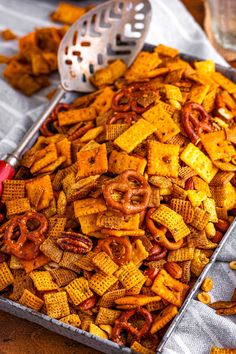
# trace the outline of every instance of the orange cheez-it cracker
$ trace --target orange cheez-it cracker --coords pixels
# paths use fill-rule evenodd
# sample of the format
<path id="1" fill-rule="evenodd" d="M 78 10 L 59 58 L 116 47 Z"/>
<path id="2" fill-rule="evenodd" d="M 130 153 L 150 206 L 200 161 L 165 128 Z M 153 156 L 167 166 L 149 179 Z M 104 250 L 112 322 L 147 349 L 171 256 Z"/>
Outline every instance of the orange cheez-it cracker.
<path id="1" fill-rule="evenodd" d="M 152 141 L 149 143 L 148 158 L 148 173 L 151 175 L 157 175 L 169 177 L 178 177 L 178 168 L 179 150 L 179 146 L 177 145 L 159 143 L 159 142 Z"/>
<path id="2" fill-rule="evenodd" d="M 106 150 L 106 146 L 107 145 L 103 144 L 96 148 L 95 148 L 91 150 L 78 152 L 77 154 L 78 164 L 78 173 L 77 175 L 79 178 L 86 177 L 93 175 L 101 174 L 107 172 L 108 168 L 108 164 Z"/>

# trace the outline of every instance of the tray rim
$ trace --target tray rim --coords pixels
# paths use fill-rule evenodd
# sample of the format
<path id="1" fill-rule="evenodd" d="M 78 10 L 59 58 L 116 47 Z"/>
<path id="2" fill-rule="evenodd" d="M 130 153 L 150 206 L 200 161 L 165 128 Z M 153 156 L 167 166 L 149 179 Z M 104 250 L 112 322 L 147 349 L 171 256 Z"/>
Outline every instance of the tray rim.
<path id="1" fill-rule="evenodd" d="M 105 353 L 132 353 L 131 348 L 120 346 L 110 340 L 106 340 L 91 334 L 88 332 L 70 325 L 64 323 L 39 312 L 35 311 L 12 300 L 0 296 L 0 309 L 17 317 L 28 320 L 65 337 L 72 339 L 79 343 L 81 343 Z M 209 271 L 215 262 L 218 255 L 227 241 L 232 232 L 236 229 L 236 219 L 234 219 L 222 240 L 215 250 L 208 264 L 204 268 L 193 287 L 186 298 L 177 315 L 168 328 L 157 349 L 157 354 L 162 352 L 166 343 L 173 332 L 177 327 L 184 315 L 191 301 L 197 293 L 203 279 Z M 222 73 L 236 83 L 236 69 L 216 64 L 216 70 Z M 189 62 L 205 60 L 188 54 L 180 53 L 181 58 Z M 143 50 L 152 51 L 155 47 L 155 45 L 145 43 Z M 66 101 L 68 101 L 68 96 L 72 97 L 73 93 L 70 94 L 66 93 Z M 30 148 L 35 140 L 33 139 L 32 143 L 27 147 Z"/>

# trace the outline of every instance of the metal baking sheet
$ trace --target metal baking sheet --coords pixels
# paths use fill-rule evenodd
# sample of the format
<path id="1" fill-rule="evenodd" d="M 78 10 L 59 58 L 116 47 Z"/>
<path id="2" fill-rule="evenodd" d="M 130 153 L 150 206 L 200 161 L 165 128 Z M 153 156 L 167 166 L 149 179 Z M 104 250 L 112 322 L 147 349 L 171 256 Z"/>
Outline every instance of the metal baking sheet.
<path id="1" fill-rule="evenodd" d="M 132 351 L 126 347 L 122 347 L 111 341 L 102 339 L 87 332 L 69 325 L 26 307 L 13 301 L 0 296 L 0 310 L 7 312 L 16 316 L 38 324 L 54 332 L 96 349 L 102 352 L 110 354 L 117 353 L 131 353 Z M 171 335 L 178 325 L 189 305 L 192 298 L 194 298 L 204 278 L 216 260 L 217 257 L 231 233 L 235 232 L 236 228 L 236 221 L 235 219 L 224 236 L 221 242 L 216 249 L 209 262 L 199 277 L 186 299 L 179 312 L 172 322 L 157 349 L 157 353 L 162 353 L 164 346 Z M 216 69 L 234 82 L 236 82 L 236 70 L 230 67 L 229 68 L 218 65 L 216 65 Z M 185 60 L 190 62 L 194 60 L 199 60 L 201 59 L 185 54 L 181 54 L 181 57 Z M 154 47 L 153 45 L 145 44 L 144 50 L 148 51 L 152 51 Z M 68 94 L 66 97 L 66 101 L 70 102 L 74 98 L 74 94 Z M 28 146 L 29 149 L 32 146 Z"/>

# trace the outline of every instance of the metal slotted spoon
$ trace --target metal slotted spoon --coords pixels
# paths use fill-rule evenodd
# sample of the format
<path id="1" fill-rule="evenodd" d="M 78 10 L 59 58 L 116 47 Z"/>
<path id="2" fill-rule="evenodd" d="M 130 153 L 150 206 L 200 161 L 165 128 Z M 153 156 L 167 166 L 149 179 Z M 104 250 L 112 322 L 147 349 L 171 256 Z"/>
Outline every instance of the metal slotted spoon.
<path id="1" fill-rule="evenodd" d="M 72 25 L 62 40 L 58 52 L 58 66 L 61 79 L 61 84 L 53 98 L 40 118 L 31 127 L 15 150 L 7 156 L 5 160 L 0 161 L 0 196 L 2 191 L 2 182 L 13 177 L 20 157 L 23 151 L 32 140 L 44 121 L 52 111 L 55 106 L 67 91 L 90 92 L 95 90 L 94 86 L 90 83 L 90 77 L 95 71 L 104 67 L 112 60 L 119 58 L 123 59 L 128 66 L 132 63 L 138 53 L 142 48 L 149 26 L 151 18 L 151 6 L 149 0 L 112 0 L 100 5 L 88 12 Z"/>

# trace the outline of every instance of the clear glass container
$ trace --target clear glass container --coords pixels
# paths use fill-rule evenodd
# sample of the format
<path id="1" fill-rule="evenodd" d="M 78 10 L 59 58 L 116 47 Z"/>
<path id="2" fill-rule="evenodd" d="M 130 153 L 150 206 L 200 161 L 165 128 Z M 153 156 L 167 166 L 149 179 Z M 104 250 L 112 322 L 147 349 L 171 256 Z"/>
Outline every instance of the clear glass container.
<path id="1" fill-rule="evenodd" d="M 236 51 L 236 0 L 206 0 L 208 1 L 211 14 L 212 24 L 212 29 L 214 33 L 216 41 L 224 48 L 229 49 Z"/>

